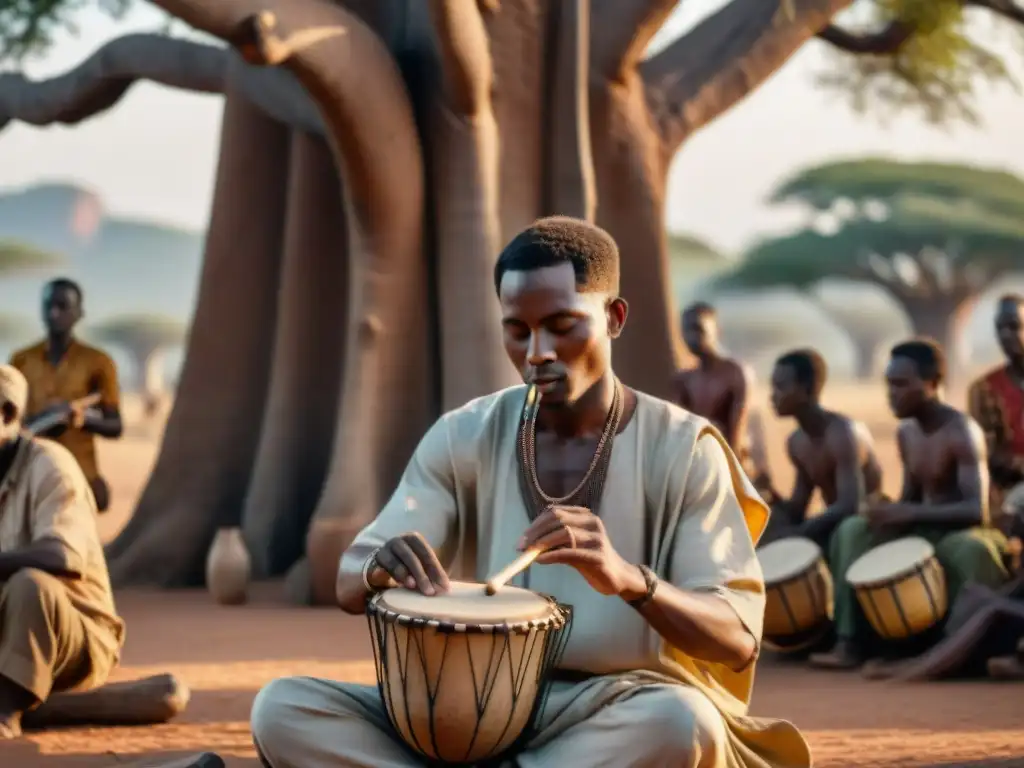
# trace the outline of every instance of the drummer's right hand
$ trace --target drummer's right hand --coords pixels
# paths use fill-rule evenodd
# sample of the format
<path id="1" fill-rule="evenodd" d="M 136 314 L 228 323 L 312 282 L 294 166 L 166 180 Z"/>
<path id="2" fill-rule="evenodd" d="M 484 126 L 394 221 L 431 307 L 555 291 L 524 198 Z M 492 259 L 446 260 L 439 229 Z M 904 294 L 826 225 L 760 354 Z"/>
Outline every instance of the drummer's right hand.
<path id="1" fill-rule="evenodd" d="M 400 585 L 417 590 L 425 595 L 433 595 L 447 591 L 449 587 L 449 579 L 435 552 L 423 536 L 417 533 L 406 533 L 388 540 L 378 551 L 375 558 L 377 566 L 386 572 Z"/>

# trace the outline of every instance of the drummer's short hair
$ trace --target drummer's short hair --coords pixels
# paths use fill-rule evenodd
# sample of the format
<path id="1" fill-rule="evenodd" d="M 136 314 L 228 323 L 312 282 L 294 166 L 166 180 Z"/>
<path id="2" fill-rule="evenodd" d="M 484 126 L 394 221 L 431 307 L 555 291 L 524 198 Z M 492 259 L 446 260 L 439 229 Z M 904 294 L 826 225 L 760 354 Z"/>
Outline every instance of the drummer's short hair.
<path id="1" fill-rule="evenodd" d="M 777 359 L 776 366 L 783 366 L 790 367 L 794 372 L 796 381 L 815 397 L 820 396 L 828 377 L 828 367 L 824 358 L 815 350 L 811 348 L 801 348 L 785 353 Z"/>
<path id="2" fill-rule="evenodd" d="M 902 358 L 910 360 L 914 363 L 920 377 L 924 380 L 939 384 L 945 382 L 947 365 L 946 356 L 940 344 L 932 338 L 917 338 L 895 345 L 891 350 L 890 355 L 891 359 Z"/>
<path id="3" fill-rule="evenodd" d="M 585 221 L 565 216 L 552 216 L 538 220 L 517 235 L 501 252 L 494 267 L 495 290 L 499 293 L 504 274 L 509 271 L 530 271 L 568 263 L 572 266 L 578 291 L 618 294 L 620 277 L 620 258 L 617 243 L 606 231 Z"/>

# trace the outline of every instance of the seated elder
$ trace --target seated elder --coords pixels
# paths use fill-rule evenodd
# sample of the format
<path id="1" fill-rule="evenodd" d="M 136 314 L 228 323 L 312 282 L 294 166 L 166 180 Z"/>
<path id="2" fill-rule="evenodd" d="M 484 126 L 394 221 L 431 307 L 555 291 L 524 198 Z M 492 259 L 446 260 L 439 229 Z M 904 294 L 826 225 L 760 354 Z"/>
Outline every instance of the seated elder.
<path id="1" fill-rule="evenodd" d="M 36 440 L 20 433 L 21 417 L 25 410 L 28 385 L 22 373 L 10 366 L 0 366 L 0 474 L 4 490 L 0 497 L 0 739 L 20 736 L 22 715 L 58 691 L 89 689 L 101 685 L 118 662 L 125 627 L 116 614 L 106 564 L 96 526 L 97 505 L 84 473 L 69 451 L 51 440 Z"/>

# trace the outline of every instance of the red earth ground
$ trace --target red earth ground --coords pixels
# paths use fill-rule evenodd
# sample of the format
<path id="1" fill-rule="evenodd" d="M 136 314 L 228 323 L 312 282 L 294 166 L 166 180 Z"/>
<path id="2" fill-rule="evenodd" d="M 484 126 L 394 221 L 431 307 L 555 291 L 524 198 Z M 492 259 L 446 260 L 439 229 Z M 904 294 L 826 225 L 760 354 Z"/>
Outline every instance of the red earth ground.
<path id="1" fill-rule="evenodd" d="M 373 671 L 365 622 L 333 610 L 286 607 L 276 585 L 259 588 L 247 607 L 215 607 L 204 592 L 124 592 L 119 595 L 120 607 L 128 622 L 129 632 L 119 680 L 170 670 L 186 680 L 193 692 L 188 712 L 170 724 L 156 727 L 112 729 L 78 729 L 31 734 L 19 742 L 0 745 L 0 766 L 15 768 L 101 768 L 130 765 L 140 768 L 196 751 L 214 750 L 232 766 L 257 767 L 246 723 L 252 697 L 261 684 L 280 675 L 307 674 L 372 683 Z M 759 672 L 753 712 L 790 719 L 803 729 L 812 744 L 819 768 L 933 766 L 1024 766 L 1024 685 L 984 682 L 907 685 L 864 681 L 855 676 L 814 672 L 766 661 Z"/>

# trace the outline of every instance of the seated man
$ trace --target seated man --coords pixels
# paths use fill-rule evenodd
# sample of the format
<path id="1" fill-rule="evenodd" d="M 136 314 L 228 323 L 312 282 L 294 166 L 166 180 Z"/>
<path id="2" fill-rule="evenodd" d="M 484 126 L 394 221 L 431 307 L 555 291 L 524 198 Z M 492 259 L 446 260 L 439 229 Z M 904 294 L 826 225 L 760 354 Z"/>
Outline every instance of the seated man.
<path id="1" fill-rule="evenodd" d="M 1006 358 L 1006 363 L 989 372 L 973 383 L 968 392 L 968 410 L 985 434 L 991 483 L 992 516 L 997 523 L 1001 522 L 1003 500 L 1014 487 L 1024 482 L 1024 318 L 1022 314 L 1023 296 L 1007 295 L 999 299 L 995 320 L 995 328 L 998 341 Z"/>
<path id="2" fill-rule="evenodd" d="M 107 354 L 76 339 L 73 330 L 83 315 L 81 288 L 73 281 L 62 278 L 49 282 L 43 291 L 43 315 L 48 337 L 43 341 L 13 354 L 10 363 L 24 375 L 29 384 L 28 411 L 23 421 L 28 428 L 38 417 L 58 412 L 66 416 L 61 423 L 38 434 L 56 440 L 72 453 L 84 473 L 95 498 L 98 511 L 107 511 L 110 501 L 110 488 L 99 472 L 96 456 L 95 435 L 113 439 L 121 437 L 123 429 L 119 408 L 120 398 L 115 364 Z M 100 400 L 95 409 L 83 409 L 75 402 L 91 394 L 99 394 Z"/>
<path id="3" fill-rule="evenodd" d="M 392 499 L 343 556 L 337 583 L 338 601 L 346 612 L 362 614 L 369 594 L 397 583 L 430 595 L 446 591 L 457 550 L 463 553 L 462 569 L 482 582 L 534 544 L 546 551 L 517 581 L 574 606 L 574 624 L 535 737 L 512 761 L 518 767 L 615 765 L 725 768 L 811 765 L 807 745 L 791 724 L 746 717 L 764 610 L 764 586 L 753 545 L 768 515 L 720 434 L 705 421 L 659 399 L 622 387 L 611 368 L 611 346 L 626 321 L 627 305 L 618 295 L 620 255 L 608 233 L 584 222 L 557 217 L 541 220 L 514 238 L 497 260 L 495 278 L 508 356 L 531 387 L 516 387 L 480 398 L 441 417 L 422 439 Z M 377 687 L 302 677 L 273 681 L 258 694 L 252 709 L 253 737 L 266 765 L 275 768 L 418 765 L 418 761 L 396 740 Z"/>
<path id="4" fill-rule="evenodd" d="M 801 349 L 786 354 L 777 359 L 771 379 L 771 401 L 777 416 L 795 418 L 798 427 L 787 440 L 788 455 L 796 470 L 796 481 L 790 497 L 772 504 L 772 518 L 761 544 L 788 536 L 801 536 L 814 540 L 826 553 L 833 532 L 842 521 L 858 512 L 869 499 L 879 499 L 881 486 L 881 472 L 872 438 L 865 425 L 822 407 L 819 399 L 827 377 L 827 366 L 823 358 L 813 349 Z M 817 516 L 807 517 L 808 506 L 815 489 L 820 492 L 827 508 Z"/>
<path id="5" fill-rule="evenodd" d="M 761 481 L 766 478 L 766 466 L 757 466 L 751 451 L 748 423 L 751 396 L 754 386 L 754 377 L 750 368 L 737 360 L 723 355 L 719 345 L 717 312 L 713 306 L 705 302 L 696 302 L 685 308 L 682 314 L 682 334 L 685 343 L 698 362 L 696 367 L 679 371 L 673 383 L 676 402 L 683 408 L 710 421 L 722 434 L 759 490 Z"/>
<path id="6" fill-rule="evenodd" d="M 95 502 L 81 469 L 67 450 L 54 442 L 20 436 L 20 424 L 27 397 L 27 382 L 17 369 L 0 365 L 0 472 L 4 485 L 0 511 L 0 739 L 20 736 L 21 716 L 57 691 L 86 689 L 101 685 L 118 662 L 125 627 L 115 612 L 108 574 L 97 530 Z"/>
<path id="7" fill-rule="evenodd" d="M 865 659 L 865 642 L 870 640 L 869 630 L 852 587 L 844 579 L 852 562 L 881 542 L 908 535 L 922 536 L 933 543 L 937 557 L 945 572 L 951 606 L 964 585 L 971 582 L 995 588 L 1009 578 L 1003 559 L 1007 538 L 988 524 L 988 477 L 984 439 L 976 422 L 942 401 L 941 390 L 946 371 L 943 351 L 930 340 L 913 340 L 894 346 L 886 373 L 890 407 L 900 420 L 898 443 L 903 472 L 903 488 L 899 501 L 872 504 L 861 514 L 843 521 L 832 538 L 829 561 L 834 576 L 836 645 L 830 653 L 811 655 L 812 665 L 841 669 L 858 668 Z"/>

